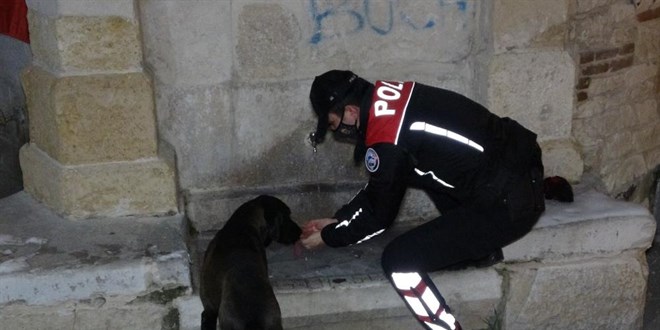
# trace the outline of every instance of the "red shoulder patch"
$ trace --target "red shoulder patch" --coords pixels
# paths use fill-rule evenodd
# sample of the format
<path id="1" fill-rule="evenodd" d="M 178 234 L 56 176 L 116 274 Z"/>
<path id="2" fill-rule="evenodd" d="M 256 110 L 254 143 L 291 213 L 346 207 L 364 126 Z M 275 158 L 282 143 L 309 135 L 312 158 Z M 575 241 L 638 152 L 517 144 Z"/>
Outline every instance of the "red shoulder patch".
<path id="1" fill-rule="evenodd" d="M 397 144 L 399 135 L 405 114 L 414 86 L 415 82 L 380 81 L 376 81 L 374 91 L 372 98 L 372 104 L 369 113 L 369 120 L 366 135 L 366 145 L 369 146 L 378 143 L 388 143 Z"/>

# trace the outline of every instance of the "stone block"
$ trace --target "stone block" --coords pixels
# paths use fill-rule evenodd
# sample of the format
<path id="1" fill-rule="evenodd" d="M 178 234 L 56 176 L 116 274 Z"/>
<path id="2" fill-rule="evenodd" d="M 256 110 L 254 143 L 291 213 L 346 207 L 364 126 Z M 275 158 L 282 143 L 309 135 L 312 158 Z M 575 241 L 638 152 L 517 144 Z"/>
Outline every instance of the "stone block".
<path id="1" fill-rule="evenodd" d="M 543 152 L 542 155 L 545 177 L 558 175 L 563 177 L 571 182 L 575 182 L 579 181 L 584 169 L 584 163 L 581 155 L 576 145 L 570 139 L 561 139 L 557 140 L 552 140 L 543 142 L 540 144 Z"/>
<path id="2" fill-rule="evenodd" d="M 613 45 L 623 45 L 635 39 L 636 33 L 634 14 L 635 7 L 625 2 L 615 2 L 605 3 L 600 0 L 590 0 L 588 1 L 579 1 L 578 6 L 578 11 L 583 12 L 589 11 L 587 15 L 579 15 L 580 19 L 575 20 L 573 28 L 576 44 L 581 49 L 602 49 L 610 47 Z"/>
<path id="3" fill-rule="evenodd" d="M 568 0 L 563 0 L 550 2 L 542 0 L 525 1 L 511 0 L 499 0 L 494 2 L 493 9 L 493 41 L 495 53 L 501 53 L 516 49 L 522 49 L 530 47 L 537 48 L 553 48 L 562 49 L 569 29 L 568 22 Z"/>
<path id="4" fill-rule="evenodd" d="M 179 330 L 196 330 L 200 328 L 201 320 L 201 312 L 203 311 L 203 307 L 200 299 L 198 295 L 189 295 L 187 296 L 179 297 L 173 301 L 173 306 L 177 309 L 179 316 Z"/>
<path id="5" fill-rule="evenodd" d="M 226 188 L 222 189 L 190 190 L 185 194 L 186 213 L 193 227 L 200 232 L 220 229 L 238 207 L 243 203 L 261 194 L 270 194 L 282 199 L 293 211 L 292 217 L 301 224 L 309 219 L 330 217 L 343 205 L 350 201 L 366 183 L 366 181 L 349 181 L 324 184 L 297 184 Z M 437 217 L 439 213 L 432 202 L 424 192 L 419 190 L 409 189 L 404 198 L 397 220 L 400 222 L 420 220 L 429 220 Z"/>
<path id="6" fill-rule="evenodd" d="M 103 308 L 76 308 L 74 329 L 138 329 L 151 330 L 173 329 L 176 328 L 166 322 L 166 316 L 169 310 L 166 306 L 159 305 L 151 303 L 125 303 L 114 306 L 103 306 Z"/>
<path id="7" fill-rule="evenodd" d="M 538 134 L 540 140 L 564 139 L 570 137 L 572 115 L 574 107 L 575 64 L 570 56 L 565 51 L 534 51 L 534 52 L 515 54 L 510 53 L 498 55 L 494 57 L 490 67 L 490 79 L 488 95 L 490 110 L 499 115 L 511 117 Z"/>
<path id="8" fill-rule="evenodd" d="M 145 62 L 153 69 L 154 79 L 160 83 L 178 87 L 193 86 L 209 86 L 227 82 L 232 78 L 234 40 L 231 33 L 232 29 L 231 8 L 236 5 L 236 1 L 177 1 L 141 0 L 139 6 L 144 44 Z"/>
<path id="9" fill-rule="evenodd" d="M 117 16 L 95 16 L 91 17 L 81 16 L 48 17 L 34 11 L 30 11 L 29 16 L 31 44 L 35 62 L 53 72 L 70 74 L 141 71 L 142 54 L 139 27 L 137 21 Z"/>
<path id="10" fill-rule="evenodd" d="M 621 131 L 612 134 L 603 140 L 602 149 L 602 158 L 604 162 L 611 161 L 617 161 L 629 155 L 634 151 L 634 147 L 631 142 L 632 142 L 633 133 L 629 131 Z"/>
<path id="11" fill-rule="evenodd" d="M 234 136 L 231 110 L 231 100 L 230 93 L 225 86 L 216 86 L 206 85 L 177 87 L 172 85 L 164 85 L 156 84 L 156 105 L 160 139 L 167 141 L 171 144 L 176 154 L 179 183 L 182 189 L 204 189 L 221 186 L 227 182 L 231 176 L 229 172 L 233 163 L 232 147 L 238 137 Z"/>
<path id="12" fill-rule="evenodd" d="M 634 154 L 622 159 L 603 161 L 598 168 L 598 172 L 606 189 L 614 195 L 629 189 L 637 179 L 642 177 L 653 168 L 648 168 L 644 156 L 641 154 Z M 654 166 L 658 164 L 648 164 Z"/>
<path id="13" fill-rule="evenodd" d="M 657 58 L 657 54 L 660 54 L 660 19 L 654 19 L 638 25 L 638 35 L 636 43 L 635 55 L 637 61 L 651 63 Z"/>
<path id="14" fill-rule="evenodd" d="M 84 5 L 81 5 L 80 0 L 25 0 L 29 9 L 34 10 L 51 17 L 62 16 L 118 16 L 130 19 L 135 19 L 135 5 L 134 0 L 114 0 L 110 1 L 104 0 L 85 0 Z"/>
<path id="15" fill-rule="evenodd" d="M 63 306 L 55 307 L 51 307 L 35 308 L 35 306 L 16 305 L 7 305 L 0 307 L 0 322 L 5 329 L 30 329 L 39 330 L 62 329 L 74 329 L 75 319 L 75 313 L 69 308 Z"/>
<path id="16" fill-rule="evenodd" d="M 621 92 L 623 86 L 642 86 L 645 82 L 654 80 L 658 69 L 657 65 L 647 64 L 639 64 L 631 67 L 625 70 L 620 71 L 620 74 L 608 75 L 596 77 L 592 78 L 589 88 L 590 95 L 605 95 L 610 97 L 617 96 L 617 92 Z M 629 100 L 633 102 L 637 100 Z M 625 98 L 625 95 L 620 96 Z"/>
<path id="17" fill-rule="evenodd" d="M 583 14 L 595 9 L 606 4 L 601 0 L 577 0 L 579 1 L 575 1 L 575 10 L 577 14 Z"/>
<path id="18" fill-rule="evenodd" d="M 660 146 L 655 148 L 648 151 L 643 154 L 645 160 L 648 168 L 651 169 L 657 168 L 657 167 L 660 163 Z M 658 213 L 654 213 L 658 216 L 660 216 L 660 214 Z M 660 195 L 655 195 L 658 196 Z"/>
<path id="19" fill-rule="evenodd" d="M 505 328 L 511 330 L 544 329 L 558 329 L 567 328 L 579 330 L 604 329 L 641 329 L 644 307 L 647 275 L 646 260 L 643 253 L 635 252 L 610 257 L 556 264 L 547 263 L 537 264 L 533 263 L 508 266 L 510 283 L 509 294 L 506 304 Z"/>
<path id="20" fill-rule="evenodd" d="M 82 302 L 69 302 L 65 304 L 54 306 L 28 306 L 19 304 L 3 306 L 0 310 L 0 321 L 5 329 L 33 329 L 37 330 L 58 329 L 149 329 L 157 330 L 168 329 L 166 321 L 167 306 L 147 303 L 134 303 L 115 301 L 104 301 L 95 305 Z"/>
<path id="21" fill-rule="evenodd" d="M 331 216 L 340 207 L 347 202 L 363 187 L 365 183 L 347 183 L 323 184 L 307 184 L 280 186 L 237 187 L 211 190 L 191 190 L 185 195 L 186 213 L 193 227 L 200 232 L 220 229 L 238 207 L 243 203 L 262 194 L 271 194 L 283 200 L 293 210 L 292 218 L 302 224 L 305 220 Z"/>
<path id="22" fill-rule="evenodd" d="M 286 289 L 276 287 L 276 295 L 280 305 L 285 328 L 309 327 L 309 328 L 321 326 L 326 323 L 349 323 L 380 318 L 412 317 L 404 304 L 388 282 L 384 279 L 362 282 L 349 280 L 341 283 L 324 282 L 317 287 Z M 502 297 L 502 277 L 493 269 L 460 272 L 445 272 L 435 273 L 431 276 L 464 328 L 469 329 L 486 329 L 483 318 L 484 311 L 494 311 Z"/>
<path id="23" fill-rule="evenodd" d="M 143 73 L 57 77 L 34 66 L 24 72 L 23 79 L 26 93 L 30 123 L 31 141 L 59 162 L 66 165 L 118 161 L 127 161 L 156 156 L 157 149 L 155 121 L 151 80 Z"/>
<path id="24" fill-rule="evenodd" d="M 636 250 L 645 250 L 650 247 L 654 236 L 656 225 L 655 221 L 646 208 L 636 204 L 612 199 L 600 193 L 590 190 L 582 193 L 582 186 L 575 186 L 574 191 L 575 201 L 570 204 L 553 201 L 546 201 L 546 210 L 537 223 L 533 231 L 517 241 L 507 246 L 503 249 L 505 260 L 511 262 L 526 262 L 536 260 L 552 261 L 568 258 L 587 258 L 603 255 L 617 254 L 621 251 Z"/>
<path id="25" fill-rule="evenodd" d="M 657 100 L 653 98 L 650 98 L 645 100 L 641 100 L 635 104 L 633 104 L 634 111 L 638 119 L 638 124 L 642 126 L 653 126 L 657 127 L 657 123 L 660 123 L 660 113 Z M 658 139 L 656 142 L 660 142 Z"/>
<path id="26" fill-rule="evenodd" d="M 241 7 L 238 17 L 238 28 L 235 32 L 238 40 L 236 48 L 236 57 L 240 75 L 248 78 L 279 78 L 291 71 L 297 63 L 297 45 L 300 40 L 300 31 L 294 16 L 286 10 L 280 3 L 262 3 L 260 4 L 247 4 Z"/>
<path id="27" fill-rule="evenodd" d="M 162 161 L 156 158 L 152 158 L 135 161 L 102 163 L 87 165 L 62 165 L 33 144 L 27 144 L 20 150 L 20 159 L 23 170 L 25 190 L 60 213 L 76 218 L 103 216 L 116 216 L 158 214 L 177 212 L 176 195 L 173 170 Z"/>

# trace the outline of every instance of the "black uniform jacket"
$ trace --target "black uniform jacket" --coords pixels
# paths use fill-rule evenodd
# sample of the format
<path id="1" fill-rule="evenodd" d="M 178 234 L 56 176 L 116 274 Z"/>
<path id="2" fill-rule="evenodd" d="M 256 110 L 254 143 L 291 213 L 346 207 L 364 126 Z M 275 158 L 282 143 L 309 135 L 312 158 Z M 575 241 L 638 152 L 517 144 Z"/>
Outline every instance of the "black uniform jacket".
<path id="1" fill-rule="evenodd" d="M 494 178 L 504 163 L 514 170 L 528 166 L 520 155 L 532 144 L 536 144 L 536 135 L 510 119 L 498 117 L 479 104 L 457 93 L 413 82 L 376 81 L 370 103 L 360 109 L 370 106 L 365 136 L 366 147 L 365 165 L 370 174 L 370 181 L 349 203 L 336 212 L 334 216 L 339 222 L 335 225 L 326 226 L 321 233 L 324 241 L 328 246 L 336 247 L 361 243 L 381 233 L 391 225 L 397 215 L 407 187 L 416 187 L 437 195 L 441 194 L 459 203 L 467 203 L 479 198 L 479 190 Z M 511 137 L 513 131 L 519 132 L 521 136 Z"/>

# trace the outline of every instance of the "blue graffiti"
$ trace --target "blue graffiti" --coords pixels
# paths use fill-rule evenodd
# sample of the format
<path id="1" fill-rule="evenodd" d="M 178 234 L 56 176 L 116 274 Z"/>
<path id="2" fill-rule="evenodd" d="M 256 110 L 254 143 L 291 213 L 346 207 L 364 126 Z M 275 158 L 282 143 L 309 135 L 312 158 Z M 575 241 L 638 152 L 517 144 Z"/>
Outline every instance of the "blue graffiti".
<path id="1" fill-rule="evenodd" d="M 375 23 L 371 7 L 374 2 L 383 0 L 362 0 L 362 2 L 345 0 L 338 5 L 327 8 L 319 9 L 319 0 L 310 0 L 310 11 L 314 26 L 314 32 L 310 40 L 311 44 L 318 44 L 324 40 L 338 37 L 338 34 L 325 35 L 323 32 L 324 21 L 329 18 L 334 18 L 342 16 L 347 16 L 354 25 L 344 30 L 348 35 L 364 31 L 366 27 L 379 35 L 387 35 L 395 28 L 395 14 L 397 10 L 400 21 L 414 30 L 422 30 L 434 28 L 438 23 L 431 17 L 425 22 L 417 22 L 408 14 L 403 10 L 398 10 L 396 7 L 398 0 L 388 0 L 388 13 L 384 22 L 379 25 Z M 465 13 L 468 6 L 468 0 L 437 0 L 439 7 L 453 6 L 461 12 Z"/>

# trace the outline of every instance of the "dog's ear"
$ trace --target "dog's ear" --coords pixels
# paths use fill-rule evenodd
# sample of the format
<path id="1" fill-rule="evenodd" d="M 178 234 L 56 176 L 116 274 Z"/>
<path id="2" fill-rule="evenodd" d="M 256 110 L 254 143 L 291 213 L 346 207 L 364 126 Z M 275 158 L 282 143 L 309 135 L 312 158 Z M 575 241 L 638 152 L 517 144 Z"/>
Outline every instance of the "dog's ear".
<path id="1" fill-rule="evenodd" d="M 274 197 L 266 195 L 263 195 L 258 197 L 262 207 L 264 215 L 264 219 L 266 224 L 267 237 L 272 240 L 278 241 L 280 237 L 280 229 L 282 225 L 290 216 L 290 210 L 286 204 L 280 200 Z"/>

